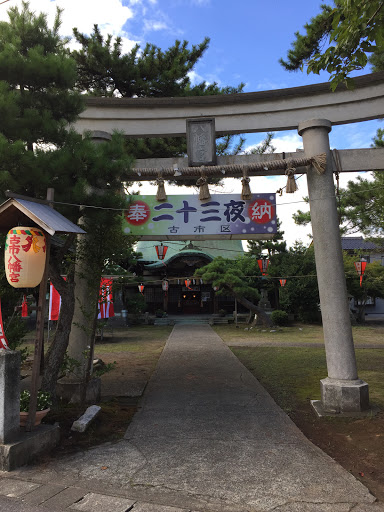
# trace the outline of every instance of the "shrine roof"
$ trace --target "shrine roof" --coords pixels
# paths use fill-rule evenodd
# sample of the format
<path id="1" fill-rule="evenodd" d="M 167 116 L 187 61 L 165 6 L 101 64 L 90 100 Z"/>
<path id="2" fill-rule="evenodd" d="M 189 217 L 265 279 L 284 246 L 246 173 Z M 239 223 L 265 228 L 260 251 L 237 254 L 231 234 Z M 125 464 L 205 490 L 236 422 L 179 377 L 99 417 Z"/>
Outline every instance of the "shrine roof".
<path id="1" fill-rule="evenodd" d="M 199 241 L 194 241 L 190 243 L 182 241 L 163 242 L 168 248 L 164 261 L 159 261 L 157 257 L 155 246 L 160 244 L 160 242 L 150 241 L 141 241 L 137 243 L 136 252 L 141 252 L 142 256 L 138 261 L 145 262 L 149 268 L 155 268 L 159 266 L 163 266 L 163 262 L 165 263 L 174 259 L 178 256 L 189 255 L 205 255 L 212 259 L 218 256 L 234 259 L 244 253 L 241 240 L 203 240 Z"/>
<path id="2" fill-rule="evenodd" d="M 380 250 L 380 246 L 373 242 L 368 240 L 364 240 L 362 236 L 358 237 L 341 237 L 342 250 Z"/>
<path id="3" fill-rule="evenodd" d="M 85 234 L 84 230 L 70 221 L 47 204 L 18 198 L 11 198 L 0 205 L 0 230 L 4 232 L 8 231 L 13 225 L 20 225 L 24 224 L 29 225 L 31 221 L 52 235 L 56 233 L 74 233 Z"/>

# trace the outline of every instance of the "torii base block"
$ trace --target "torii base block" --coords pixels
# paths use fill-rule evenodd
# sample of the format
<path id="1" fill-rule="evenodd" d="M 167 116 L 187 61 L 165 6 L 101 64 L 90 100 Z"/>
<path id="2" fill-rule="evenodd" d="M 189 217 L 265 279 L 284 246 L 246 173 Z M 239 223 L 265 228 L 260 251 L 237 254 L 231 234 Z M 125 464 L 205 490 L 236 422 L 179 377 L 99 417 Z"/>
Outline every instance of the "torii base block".
<path id="1" fill-rule="evenodd" d="M 359 379 L 355 380 L 340 380 L 325 378 L 320 381 L 321 395 L 321 401 L 311 401 L 313 408 L 318 416 L 334 415 L 353 416 L 360 415 L 364 416 L 371 413 L 369 401 L 369 388 L 367 383 Z"/>

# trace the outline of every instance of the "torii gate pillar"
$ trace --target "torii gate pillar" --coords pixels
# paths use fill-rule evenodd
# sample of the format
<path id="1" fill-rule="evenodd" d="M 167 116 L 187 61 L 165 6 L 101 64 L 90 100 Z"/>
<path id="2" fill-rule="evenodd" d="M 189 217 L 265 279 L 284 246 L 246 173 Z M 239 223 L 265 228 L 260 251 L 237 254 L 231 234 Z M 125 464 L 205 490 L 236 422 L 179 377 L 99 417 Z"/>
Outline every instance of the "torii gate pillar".
<path id="1" fill-rule="evenodd" d="M 324 119 L 313 119 L 299 123 L 298 133 L 302 136 L 305 154 L 308 157 L 323 153 L 327 154 L 327 167 L 325 173 L 321 175 L 312 167 L 308 169 L 307 178 L 317 274 L 328 372 L 328 377 L 321 381 L 321 402 L 313 401 L 312 403 L 318 413 L 352 413 L 361 412 L 369 408 L 369 397 L 368 384 L 358 378 L 348 303 L 338 219 L 333 176 L 333 168 L 328 135 L 332 128 L 331 122 Z"/>

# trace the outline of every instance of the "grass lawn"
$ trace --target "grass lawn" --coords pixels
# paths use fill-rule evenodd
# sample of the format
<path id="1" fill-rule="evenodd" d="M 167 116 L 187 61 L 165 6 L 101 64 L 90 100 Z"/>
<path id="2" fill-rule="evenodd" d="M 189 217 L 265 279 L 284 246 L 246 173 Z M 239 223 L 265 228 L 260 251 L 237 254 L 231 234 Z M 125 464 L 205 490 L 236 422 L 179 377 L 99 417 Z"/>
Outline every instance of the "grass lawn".
<path id="1" fill-rule="evenodd" d="M 247 325 L 240 323 L 238 328 L 233 324 L 228 325 L 216 325 L 213 327 L 216 333 L 227 343 L 234 346 L 243 344 L 262 343 L 274 343 L 272 342 L 297 344 L 306 343 L 310 344 L 315 343 L 323 343 L 323 330 L 321 325 L 296 324 L 292 326 L 271 329 L 259 328 L 249 329 Z M 356 346 L 363 344 L 370 344 L 384 347 L 384 326 L 370 325 L 354 326 L 352 327 L 354 341 Z M 270 332 L 271 330 L 276 332 Z"/>
<path id="2" fill-rule="evenodd" d="M 320 399 L 320 387 L 319 380 L 327 376 L 325 353 L 324 349 L 312 347 L 232 347 L 232 351 L 255 376 L 268 391 L 281 408 L 288 414 L 309 439 L 336 460 L 365 484 L 378 499 L 384 500 L 384 412 L 362 418 L 317 418 L 310 405 L 310 399 Z M 359 377 L 369 383 L 371 404 L 384 410 L 384 349 L 356 349 L 356 354 Z"/>
<path id="3" fill-rule="evenodd" d="M 319 381 L 327 376 L 327 372 L 325 356 L 325 350 L 320 348 L 266 347 L 232 347 L 232 350 L 245 366 L 255 375 L 283 409 L 289 412 L 298 408 L 303 409 L 309 408 L 309 399 L 320 399 L 320 390 Z M 370 384 L 370 399 L 372 403 L 384 409 L 384 349 L 356 349 L 356 354 L 359 377 Z"/>

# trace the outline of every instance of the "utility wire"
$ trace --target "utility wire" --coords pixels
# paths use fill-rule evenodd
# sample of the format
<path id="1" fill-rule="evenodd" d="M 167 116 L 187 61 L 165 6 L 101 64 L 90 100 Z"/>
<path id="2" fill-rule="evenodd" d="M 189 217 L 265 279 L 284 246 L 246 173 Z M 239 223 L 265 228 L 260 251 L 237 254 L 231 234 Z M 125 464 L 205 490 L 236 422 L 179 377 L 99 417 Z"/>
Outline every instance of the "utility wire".
<path id="1" fill-rule="evenodd" d="M 88 208 L 124 212 L 128 209 L 129 205 L 123 208 L 101 207 L 102 206 L 80 204 L 76 203 L 63 202 L 59 201 L 49 201 L 50 203 L 81 208 Z M 277 203 L 272 203 L 272 207 L 289 205 L 293 204 L 304 203 L 308 204 L 309 200 L 303 200 L 285 202 Z M 378 190 L 384 189 L 383 185 L 382 186 L 374 187 L 368 189 L 364 189 L 357 192 L 351 192 L 357 195 L 360 193 L 369 192 L 373 190 Z M 310 201 L 316 201 L 318 200 L 323 201 L 326 199 L 337 198 L 336 194 L 332 195 L 319 198 L 311 198 Z M 203 209 L 197 209 L 197 211 L 203 211 Z M 144 196 L 137 196 L 139 199 Z M 268 194 L 268 192 L 263 192 L 263 194 Z M 302 177 L 303 175 L 299 176 Z"/>

